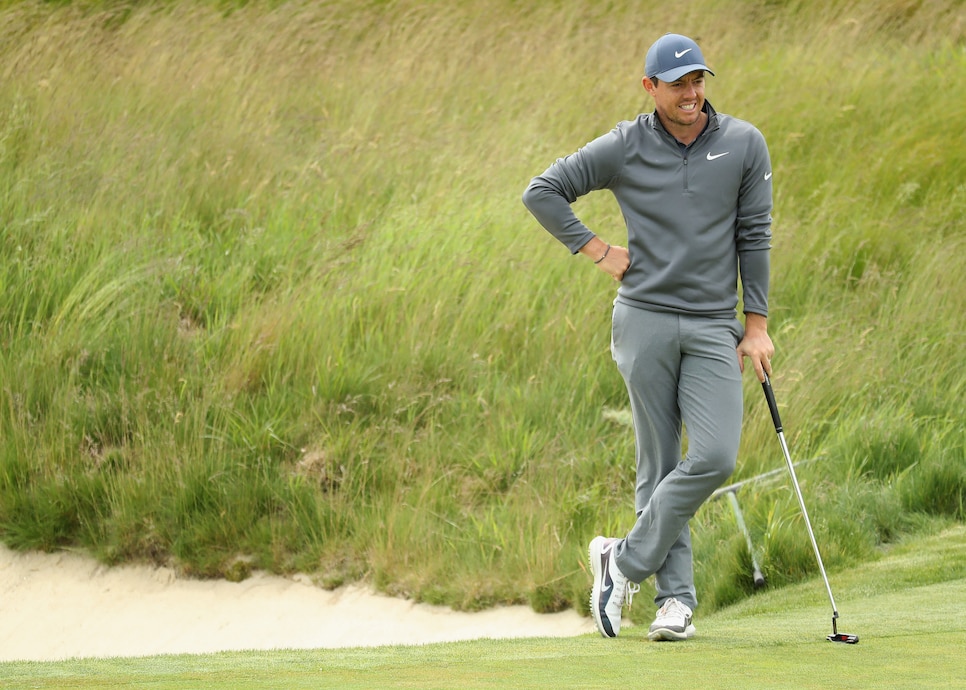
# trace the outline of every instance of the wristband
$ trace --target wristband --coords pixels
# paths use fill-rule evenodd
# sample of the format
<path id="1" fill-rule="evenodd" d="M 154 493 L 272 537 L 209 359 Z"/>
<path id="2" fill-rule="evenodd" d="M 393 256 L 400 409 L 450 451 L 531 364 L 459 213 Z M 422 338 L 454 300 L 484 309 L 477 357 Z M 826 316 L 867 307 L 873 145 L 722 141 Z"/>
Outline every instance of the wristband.
<path id="1" fill-rule="evenodd" d="M 611 244 L 608 244 L 606 249 L 604 253 L 598 260 L 594 261 L 594 264 L 598 264 L 602 262 L 608 255 L 609 252 L 611 248 Z"/>

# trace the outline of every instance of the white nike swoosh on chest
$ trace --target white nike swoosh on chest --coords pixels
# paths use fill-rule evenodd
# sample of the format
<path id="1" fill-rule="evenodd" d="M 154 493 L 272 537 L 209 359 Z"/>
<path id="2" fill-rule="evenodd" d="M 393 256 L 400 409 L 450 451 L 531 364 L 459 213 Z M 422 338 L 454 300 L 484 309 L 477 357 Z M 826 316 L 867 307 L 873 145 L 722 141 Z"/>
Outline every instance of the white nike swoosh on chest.
<path id="1" fill-rule="evenodd" d="M 729 154 L 731 152 L 725 152 L 718 154 L 713 154 L 709 152 L 707 155 L 707 159 L 708 161 L 712 161 L 716 159 Z"/>

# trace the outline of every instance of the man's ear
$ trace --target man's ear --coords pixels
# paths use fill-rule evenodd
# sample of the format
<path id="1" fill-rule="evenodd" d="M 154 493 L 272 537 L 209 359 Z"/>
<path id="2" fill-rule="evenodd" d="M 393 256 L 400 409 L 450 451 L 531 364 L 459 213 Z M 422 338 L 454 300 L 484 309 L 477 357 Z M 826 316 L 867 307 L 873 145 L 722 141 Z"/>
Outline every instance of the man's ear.
<path id="1" fill-rule="evenodd" d="M 651 80 L 651 79 L 645 76 L 642 80 L 642 84 L 647 93 L 653 95 L 653 91 L 657 88 Z"/>

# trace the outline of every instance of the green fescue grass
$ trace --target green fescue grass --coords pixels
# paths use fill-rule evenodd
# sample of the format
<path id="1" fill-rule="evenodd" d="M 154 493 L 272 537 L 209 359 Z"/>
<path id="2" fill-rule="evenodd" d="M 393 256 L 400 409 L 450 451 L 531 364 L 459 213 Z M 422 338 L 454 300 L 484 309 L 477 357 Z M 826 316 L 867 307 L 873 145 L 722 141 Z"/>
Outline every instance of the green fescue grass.
<path id="1" fill-rule="evenodd" d="M 831 631 L 829 607 L 820 578 L 759 595 L 696 621 L 698 635 L 686 643 L 648 643 L 643 626 L 626 629 L 617 639 L 601 639 L 596 633 L 572 638 L 491 640 L 428 645 L 329 650 L 295 650 L 149 657 L 132 659 L 96 659 L 0 664 L 0 679 L 6 687 L 66 687 L 87 688 L 135 685 L 142 688 L 373 687 L 463 688 L 514 687 L 518 688 L 632 686 L 660 684 L 701 688 L 915 688 L 960 687 L 962 660 L 959 653 L 966 639 L 966 529 L 960 526 L 934 536 L 904 540 L 879 560 L 832 573 L 840 615 L 839 630 L 860 636 L 858 645 L 833 644 L 823 639 Z"/>
<path id="2" fill-rule="evenodd" d="M 0 540 L 17 549 L 86 548 L 108 564 L 133 560 L 170 564 L 199 577 L 244 577 L 247 568 L 312 573 L 324 587 L 364 578 L 388 593 L 465 609 L 526 601 L 542 612 L 587 605 L 586 543 L 596 534 L 625 532 L 633 519 L 633 438 L 620 420 L 626 394 L 609 354 L 609 312 L 615 285 L 561 247 L 531 219 L 518 199 L 529 179 L 554 160 L 649 106 L 639 83 L 644 50 L 665 30 L 698 35 L 715 72 L 707 94 L 718 110 L 754 121 L 768 138 L 776 177 L 770 329 L 777 346 L 774 383 L 793 456 L 811 460 L 799 473 L 827 565 L 840 568 L 864 562 L 904 534 L 934 531 L 966 517 L 964 255 L 966 66 L 962 2 L 692 2 L 683 7 L 638 3 L 336 2 L 0 2 Z M 787 481 L 742 488 L 741 501 L 766 576 L 773 587 L 797 582 L 815 572 L 814 558 Z M 697 581 L 705 612 L 743 599 L 752 592 L 749 555 L 725 501 L 708 504 L 693 520 Z M 746 375 L 746 419 L 737 479 L 752 477 L 784 463 L 757 382 Z M 620 213 L 607 195 L 578 201 L 580 215 L 606 239 L 622 242 Z"/>

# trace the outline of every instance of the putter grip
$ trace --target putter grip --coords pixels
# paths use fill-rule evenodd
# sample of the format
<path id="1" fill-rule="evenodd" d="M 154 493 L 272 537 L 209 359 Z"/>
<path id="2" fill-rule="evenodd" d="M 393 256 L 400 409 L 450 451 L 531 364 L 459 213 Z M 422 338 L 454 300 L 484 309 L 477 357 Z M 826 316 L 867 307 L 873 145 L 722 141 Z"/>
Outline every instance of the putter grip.
<path id="1" fill-rule="evenodd" d="M 774 425 L 777 432 L 782 432 L 782 425 L 777 404 L 770 380 L 770 379 L 766 373 L 762 385 Z"/>

